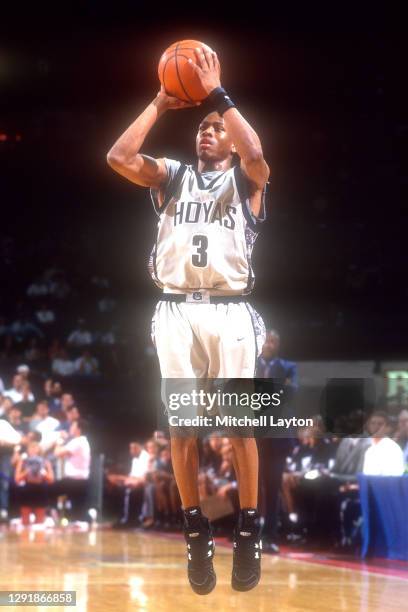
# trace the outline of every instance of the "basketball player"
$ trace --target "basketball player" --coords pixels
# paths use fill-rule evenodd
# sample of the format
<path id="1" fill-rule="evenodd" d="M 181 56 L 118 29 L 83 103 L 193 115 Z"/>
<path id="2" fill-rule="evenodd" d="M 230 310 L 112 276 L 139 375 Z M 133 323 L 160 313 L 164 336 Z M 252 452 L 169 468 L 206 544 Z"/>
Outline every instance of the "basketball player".
<path id="1" fill-rule="evenodd" d="M 150 262 L 151 276 L 163 292 L 153 318 L 153 335 L 160 363 L 162 377 L 167 379 L 216 378 L 252 378 L 264 339 L 265 329 L 261 318 L 245 300 L 255 281 L 251 266 L 251 251 L 265 213 L 265 194 L 269 171 L 258 136 L 241 114 L 221 86 L 219 60 L 214 52 L 196 49 L 196 64 L 192 63 L 203 87 L 208 94 L 206 101 L 212 111 L 201 120 L 196 138 L 197 168 L 166 158 L 155 159 L 140 153 L 145 138 L 158 119 L 169 109 L 181 109 L 192 105 L 167 95 L 163 87 L 155 98 L 114 144 L 107 157 L 109 165 L 117 172 L 136 184 L 149 188 L 155 210 L 159 217 L 157 237 Z M 208 519 L 201 514 L 198 490 L 198 454 L 196 437 L 172 437 L 171 446 L 173 467 L 184 510 L 184 532 L 188 554 L 188 576 L 192 589 L 199 594 L 207 594 L 214 588 L 216 581 L 213 565 L 214 544 Z M 256 440 L 252 437 L 233 437 L 232 442 L 241 509 L 234 535 L 232 587 L 240 591 L 250 590 L 259 583 L 261 549 L 259 515 L 257 510 L 258 462 Z M 232 165 L 236 155 L 241 159 L 239 165 Z"/>

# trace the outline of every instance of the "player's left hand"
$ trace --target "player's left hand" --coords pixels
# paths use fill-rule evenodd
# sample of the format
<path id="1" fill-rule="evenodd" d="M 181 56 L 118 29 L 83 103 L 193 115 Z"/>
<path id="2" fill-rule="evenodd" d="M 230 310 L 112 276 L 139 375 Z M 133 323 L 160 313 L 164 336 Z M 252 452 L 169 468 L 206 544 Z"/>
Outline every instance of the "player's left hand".
<path id="1" fill-rule="evenodd" d="M 214 51 L 209 51 L 204 48 L 195 48 L 196 64 L 190 58 L 188 61 L 192 66 L 198 77 L 203 88 L 207 92 L 207 96 L 214 89 L 221 86 L 220 77 L 221 70 L 219 61 L 217 55 Z"/>

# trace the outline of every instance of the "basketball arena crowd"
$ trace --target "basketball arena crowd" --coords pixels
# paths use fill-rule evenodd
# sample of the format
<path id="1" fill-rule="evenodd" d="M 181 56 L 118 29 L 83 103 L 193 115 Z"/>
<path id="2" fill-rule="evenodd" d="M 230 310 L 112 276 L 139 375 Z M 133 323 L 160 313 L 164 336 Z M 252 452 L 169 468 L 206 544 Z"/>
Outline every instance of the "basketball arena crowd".
<path id="1" fill-rule="evenodd" d="M 118 299 L 107 276 L 95 274 L 87 279 L 87 309 L 63 270 L 55 266 L 43 271 L 29 283 L 13 307 L 13 315 L 0 318 L 0 521 L 11 529 L 54 529 L 66 525 L 85 529 L 90 524 L 107 524 L 117 529 L 178 530 L 181 524 L 180 500 L 172 469 L 169 437 L 165 431 L 136 429 L 129 425 L 119 444 L 106 450 L 97 435 L 104 428 L 106 437 L 118 406 L 113 405 L 108 417 L 100 415 L 94 406 L 115 375 L 122 373 L 130 358 L 127 335 L 118 322 Z M 396 477 L 408 470 L 408 398 L 402 393 L 389 404 L 383 397 L 364 418 L 361 435 L 335 435 L 326 431 L 323 418 L 316 413 L 312 426 L 300 428 L 285 439 L 260 439 L 260 508 L 263 519 L 265 550 L 279 553 L 279 544 L 303 545 L 320 543 L 346 550 L 359 548 L 362 518 L 359 498 L 358 473 Z M 228 534 L 239 503 L 230 440 L 217 432 L 201 440 L 199 487 L 204 510 L 213 522 L 216 534 Z M 259 360 L 257 376 L 267 378 L 280 374 L 295 395 L 298 387 L 297 364 L 279 358 L 279 332 L 270 330 Z M 154 348 L 146 345 L 139 366 L 139 376 L 154 363 Z M 94 472 L 101 453 L 105 452 L 98 489 Z M 94 501 L 102 495 L 102 503 Z"/>

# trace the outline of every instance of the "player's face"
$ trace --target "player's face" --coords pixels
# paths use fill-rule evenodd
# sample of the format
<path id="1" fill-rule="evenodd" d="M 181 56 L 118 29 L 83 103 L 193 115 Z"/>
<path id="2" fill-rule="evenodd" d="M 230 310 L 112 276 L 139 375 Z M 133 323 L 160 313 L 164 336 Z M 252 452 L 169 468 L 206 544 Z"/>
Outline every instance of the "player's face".
<path id="1" fill-rule="evenodd" d="M 228 158 L 231 154 L 233 150 L 233 143 L 226 130 L 223 118 L 217 113 L 209 113 L 200 124 L 196 138 L 196 152 L 199 159 L 203 161 L 220 161 Z"/>

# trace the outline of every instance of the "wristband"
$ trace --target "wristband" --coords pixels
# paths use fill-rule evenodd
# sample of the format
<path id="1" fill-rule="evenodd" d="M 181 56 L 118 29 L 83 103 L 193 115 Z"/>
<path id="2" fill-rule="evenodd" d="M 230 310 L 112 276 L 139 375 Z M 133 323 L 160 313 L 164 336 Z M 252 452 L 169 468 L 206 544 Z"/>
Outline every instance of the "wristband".
<path id="1" fill-rule="evenodd" d="M 224 88 L 218 87 L 211 91 L 208 97 L 208 100 L 212 108 L 216 111 L 222 116 L 224 112 L 230 108 L 234 108 L 235 105 L 230 98 Z"/>

